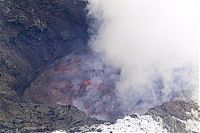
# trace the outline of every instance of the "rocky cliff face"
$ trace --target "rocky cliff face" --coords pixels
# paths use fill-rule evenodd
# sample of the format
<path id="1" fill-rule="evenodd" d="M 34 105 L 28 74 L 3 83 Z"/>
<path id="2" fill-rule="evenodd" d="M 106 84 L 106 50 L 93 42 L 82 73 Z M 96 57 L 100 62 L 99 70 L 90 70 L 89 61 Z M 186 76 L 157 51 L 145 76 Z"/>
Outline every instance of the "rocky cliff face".
<path id="1" fill-rule="evenodd" d="M 87 3 L 79 0 L 60 0 L 56 1 L 52 0 L 43 1 L 37 0 L 0 0 L 0 52 L 1 56 L 0 65 L 1 74 L 5 80 L 5 76 L 6 78 L 14 78 L 18 84 L 16 91 L 21 94 L 25 88 L 29 85 L 29 83 L 35 76 L 34 72 L 37 72 L 38 69 L 42 69 L 47 64 L 55 59 L 63 56 L 68 54 L 76 49 L 80 49 L 87 46 L 88 34 L 88 26 L 86 18 L 87 13 L 86 6 Z"/>
<path id="2" fill-rule="evenodd" d="M 26 88 L 29 87 L 30 83 L 34 81 L 37 76 L 38 72 L 42 71 L 46 66 L 54 60 L 70 53 L 75 50 L 87 47 L 88 33 L 88 26 L 86 18 L 87 12 L 86 7 L 87 3 L 80 0 L 47 0 L 43 1 L 39 0 L 1 0 L 0 3 L 0 132 L 50 132 L 56 129 L 67 129 L 72 126 L 75 131 L 79 125 L 92 123 L 101 121 L 90 118 L 76 108 L 71 106 L 45 105 L 26 103 L 22 100 L 21 96 Z"/>

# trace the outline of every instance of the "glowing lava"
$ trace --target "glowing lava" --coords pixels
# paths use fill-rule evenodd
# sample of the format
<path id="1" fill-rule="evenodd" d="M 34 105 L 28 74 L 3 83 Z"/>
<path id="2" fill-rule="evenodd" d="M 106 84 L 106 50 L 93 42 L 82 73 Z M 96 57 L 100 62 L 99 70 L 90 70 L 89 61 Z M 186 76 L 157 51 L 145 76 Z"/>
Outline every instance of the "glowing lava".
<path id="1" fill-rule="evenodd" d="M 80 52 L 74 53 L 63 58 L 50 65 L 37 79 L 25 93 L 26 98 L 32 102 L 49 104 L 73 105 L 91 116 L 97 117 L 101 119 L 114 119 L 120 116 L 122 116 L 124 111 L 122 111 L 120 100 L 117 96 L 116 87 L 115 88 L 116 83 L 119 79 L 120 74 L 120 70 L 116 69 L 111 66 L 106 64 L 98 55 L 91 52 Z"/>

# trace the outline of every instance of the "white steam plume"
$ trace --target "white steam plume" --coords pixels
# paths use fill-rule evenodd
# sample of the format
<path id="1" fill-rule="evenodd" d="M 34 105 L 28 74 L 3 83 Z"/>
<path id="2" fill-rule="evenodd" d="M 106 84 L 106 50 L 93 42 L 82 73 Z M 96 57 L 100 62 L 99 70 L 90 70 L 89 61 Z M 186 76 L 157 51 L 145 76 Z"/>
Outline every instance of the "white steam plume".
<path id="1" fill-rule="evenodd" d="M 124 100 L 124 105 L 131 111 L 136 111 L 140 112 L 153 106 L 172 99 L 185 99 L 196 100 L 198 96 L 198 41 L 199 13 L 198 9 L 199 4 L 199 0 L 89 0 L 89 14 L 94 16 L 101 22 L 102 22 L 97 34 L 91 40 L 91 45 L 94 50 L 101 53 L 105 59 L 114 65 L 122 69 L 121 79 L 117 86 L 119 92 L 119 96 Z"/>

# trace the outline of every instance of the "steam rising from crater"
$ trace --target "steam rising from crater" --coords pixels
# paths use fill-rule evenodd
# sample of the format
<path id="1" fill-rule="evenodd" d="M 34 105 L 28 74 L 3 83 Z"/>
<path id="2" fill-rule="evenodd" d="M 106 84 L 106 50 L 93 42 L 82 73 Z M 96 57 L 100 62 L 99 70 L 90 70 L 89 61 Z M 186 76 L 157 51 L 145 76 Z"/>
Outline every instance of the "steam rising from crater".
<path id="1" fill-rule="evenodd" d="M 90 44 L 92 50 L 88 48 L 77 51 L 57 60 L 45 69 L 35 81 L 31 84 L 30 88 L 26 90 L 25 95 L 26 99 L 38 103 L 70 105 L 75 106 L 89 115 L 100 119 L 113 120 L 134 112 L 142 113 L 152 107 L 165 101 L 178 99 L 185 100 L 197 100 L 198 96 L 198 27 L 200 22 L 198 19 L 199 15 L 197 10 L 198 4 L 198 0 L 89 0 L 89 17 L 95 18 L 95 23 L 91 25 L 91 31 L 95 34 L 91 37 Z"/>
<path id="2" fill-rule="evenodd" d="M 96 23 L 90 27 L 98 31 L 91 39 L 90 43 L 92 48 L 96 52 L 101 53 L 102 57 L 115 66 L 120 67 L 122 71 L 120 77 L 120 81 L 116 83 L 118 94 L 123 100 L 124 108 L 127 108 L 131 112 L 141 112 L 155 105 L 172 99 L 195 100 L 198 98 L 198 29 L 200 21 L 198 19 L 199 15 L 198 8 L 198 0 L 117 0 L 89 0 L 89 15 L 97 19 Z"/>

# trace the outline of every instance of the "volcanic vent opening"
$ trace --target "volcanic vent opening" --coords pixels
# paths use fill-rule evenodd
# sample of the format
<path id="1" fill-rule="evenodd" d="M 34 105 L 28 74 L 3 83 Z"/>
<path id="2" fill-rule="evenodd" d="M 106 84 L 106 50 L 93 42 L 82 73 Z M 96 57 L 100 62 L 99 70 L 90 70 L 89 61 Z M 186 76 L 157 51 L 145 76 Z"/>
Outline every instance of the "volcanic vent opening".
<path id="1" fill-rule="evenodd" d="M 92 17 L 97 18 L 97 22 L 91 23 L 91 29 L 97 32 L 90 37 L 90 44 L 91 48 L 73 53 L 55 61 L 54 63 L 47 67 L 25 92 L 25 97 L 32 102 L 47 104 L 52 104 L 71 105 L 75 106 L 90 116 L 105 120 L 113 120 L 135 112 L 139 113 L 143 113 L 150 108 L 154 106 L 170 100 L 196 100 L 198 97 L 198 58 L 197 25 L 196 16 L 191 14 L 191 11 L 196 12 L 196 4 L 188 1 L 174 0 L 166 1 L 162 0 L 149 2 L 145 1 L 119 0 L 89 0 L 89 13 Z"/>
<path id="2" fill-rule="evenodd" d="M 116 83 L 119 79 L 120 75 L 120 69 L 115 68 L 107 63 L 97 54 L 88 50 L 81 51 L 75 52 L 61 59 L 57 60 L 52 64 L 34 81 L 30 87 L 25 93 L 25 97 L 30 101 L 37 103 L 50 104 L 71 105 L 76 107 L 90 116 L 105 120 L 113 120 L 123 116 L 125 111 L 123 109 L 121 101 L 117 93 L 116 87 Z"/>

